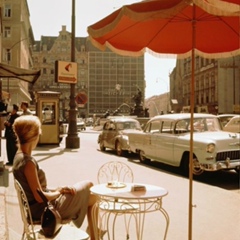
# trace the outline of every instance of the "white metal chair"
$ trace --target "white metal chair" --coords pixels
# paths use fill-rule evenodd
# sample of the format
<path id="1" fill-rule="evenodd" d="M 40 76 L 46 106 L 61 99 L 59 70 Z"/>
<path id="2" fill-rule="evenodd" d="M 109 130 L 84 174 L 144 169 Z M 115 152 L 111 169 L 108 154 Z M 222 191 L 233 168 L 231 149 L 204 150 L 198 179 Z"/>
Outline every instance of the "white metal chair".
<path id="1" fill-rule="evenodd" d="M 25 193 L 20 183 L 15 179 L 14 178 L 14 183 L 17 194 L 20 210 L 23 223 L 23 227 L 22 240 L 27 239 L 27 240 L 48 239 L 42 234 L 40 225 L 40 221 L 34 221 L 32 217 L 28 201 Z M 87 233 L 82 230 L 68 224 L 70 221 L 71 220 L 67 221 L 64 220 L 64 224 L 61 229 L 59 233 L 53 238 L 50 239 L 60 240 L 64 240 L 68 239 L 75 240 L 73 239 L 80 240 L 86 240 L 90 237 Z M 34 228 L 38 225 L 38 229 Z"/>
<path id="2" fill-rule="evenodd" d="M 134 178 L 134 176 L 132 170 L 127 164 L 117 161 L 112 161 L 104 164 L 99 168 L 97 176 L 98 183 L 106 183 L 114 181 L 123 182 L 133 182 Z"/>
<path id="3" fill-rule="evenodd" d="M 127 234 L 126 235 L 126 239 L 129 239 L 129 226 L 132 215 L 132 213 L 138 209 L 137 205 L 126 201 L 122 202 L 114 202 L 110 199 L 101 199 L 99 205 L 100 229 L 105 229 L 109 224 L 110 215 L 114 213 L 114 224 L 116 220 L 116 217 L 124 212 L 125 225 Z M 122 183 L 127 182 L 129 183 L 134 181 L 134 175 L 132 170 L 127 164 L 117 161 L 112 161 L 104 164 L 100 167 L 98 171 L 97 178 L 99 184 L 105 183 L 107 184 L 111 183 L 114 184 L 117 182 Z M 129 219 L 126 218 L 126 214 L 130 214 Z M 110 235 L 108 230 L 108 239 L 110 239 Z M 103 220 L 105 216 L 105 221 Z M 104 224 L 101 223 L 104 222 Z M 101 212 L 101 217 L 100 215 Z M 114 240 L 114 235 L 113 238 Z"/>

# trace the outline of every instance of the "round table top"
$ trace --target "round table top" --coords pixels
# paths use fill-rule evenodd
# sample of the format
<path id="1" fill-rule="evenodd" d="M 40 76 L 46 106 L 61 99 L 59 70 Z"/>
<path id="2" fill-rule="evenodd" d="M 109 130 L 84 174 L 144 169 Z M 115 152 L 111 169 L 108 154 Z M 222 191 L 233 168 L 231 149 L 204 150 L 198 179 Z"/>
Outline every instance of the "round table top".
<path id="1" fill-rule="evenodd" d="M 109 197 L 125 199 L 143 199 L 160 198 L 165 196 L 169 193 L 168 192 L 167 190 L 163 188 L 158 186 L 139 183 L 118 183 L 118 184 L 114 186 L 107 183 L 103 184 L 99 184 L 92 186 L 90 190 L 93 194 L 104 197 Z M 140 189 L 136 191 L 132 191 L 133 186 L 140 186 Z M 141 186 L 145 188 L 145 190 L 141 190 Z"/>

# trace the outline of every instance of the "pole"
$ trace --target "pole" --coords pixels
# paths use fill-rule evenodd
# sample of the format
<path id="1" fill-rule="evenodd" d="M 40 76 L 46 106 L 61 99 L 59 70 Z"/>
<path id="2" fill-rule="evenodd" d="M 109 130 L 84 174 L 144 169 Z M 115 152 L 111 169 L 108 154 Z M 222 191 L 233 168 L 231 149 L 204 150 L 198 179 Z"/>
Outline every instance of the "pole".
<path id="1" fill-rule="evenodd" d="M 193 206 L 192 202 L 193 198 L 193 127 L 194 107 L 194 100 L 195 96 L 194 92 L 195 90 L 194 86 L 195 78 L 195 53 L 196 33 L 196 27 L 195 8 L 195 4 L 193 4 L 193 11 L 192 30 L 192 54 L 191 52 L 192 64 L 191 83 L 191 93 L 190 102 L 190 112 L 191 118 L 190 125 L 191 129 L 190 134 L 190 147 L 189 166 L 189 216 L 188 227 L 189 225 L 188 232 L 188 240 L 192 240 L 192 224 Z"/>
<path id="2" fill-rule="evenodd" d="M 75 84 L 70 84 L 70 99 L 69 108 L 70 106 L 69 113 L 69 121 L 68 135 L 66 138 L 66 148 L 68 148 L 75 149 L 80 147 L 80 138 L 78 137 L 77 128 L 77 123 L 76 125 L 77 117 L 77 112 L 75 100 Z M 75 0 L 72 0 L 72 22 L 71 51 L 71 61 L 74 62 L 75 62 Z"/>
<path id="3" fill-rule="evenodd" d="M 2 118 L 0 115 L 0 158 L 2 155 Z M 0 103 L 2 100 L 2 79 L 0 79 Z"/>

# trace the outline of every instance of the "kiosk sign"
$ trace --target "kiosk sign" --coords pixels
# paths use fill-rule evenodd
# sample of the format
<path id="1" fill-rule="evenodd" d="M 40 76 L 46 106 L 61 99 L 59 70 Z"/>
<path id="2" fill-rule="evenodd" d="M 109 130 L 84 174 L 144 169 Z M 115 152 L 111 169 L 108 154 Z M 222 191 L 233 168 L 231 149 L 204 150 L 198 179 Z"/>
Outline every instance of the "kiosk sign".
<path id="1" fill-rule="evenodd" d="M 55 61 L 55 82 L 60 83 L 68 83 L 73 84 L 77 83 L 77 63 L 75 62 L 56 61 Z"/>

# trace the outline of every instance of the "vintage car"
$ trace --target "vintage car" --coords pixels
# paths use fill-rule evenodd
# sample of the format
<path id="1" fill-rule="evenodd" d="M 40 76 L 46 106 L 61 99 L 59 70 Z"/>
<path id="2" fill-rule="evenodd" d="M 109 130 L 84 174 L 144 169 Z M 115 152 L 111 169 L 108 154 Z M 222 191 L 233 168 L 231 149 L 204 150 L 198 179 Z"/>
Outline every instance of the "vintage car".
<path id="1" fill-rule="evenodd" d="M 237 114 L 219 114 L 218 117 L 219 118 L 222 125 L 223 128 L 234 116 L 240 116 Z"/>
<path id="2" fill-rule="evenodd" d="M 124 152 L 130 152 L 128 141 L 128 134 L 131 132 L 140 132 L 143 130 L 142 129 L 139 122 L 135 119 L 130 117 L 111 117 L 106 120 L 106 121 L 103 126 L 102 132 L 99 134 L 98 138 L 98 142 L 101 151 L 105 151 L 107 147 L 108 148 L 116 150 L 116 155 L 120 156 L 124 154 Z"/>
<path id="3" fill-rule="evenodd" d="M 224 131 L 239 133 L 240 133 L 240 115 L 236 116 L 235 116 L 231 118 L 228 122 L 223 128 Z"/>
<path id="4" fill-rule="evenodd" d="M 205 171 L 215 171 L 223 169 L 234 169 L 239 172 L 240 164 L 240 134 L 222 131 L 221 125 L 217 116 L 209 114 L 194 113 L 192 123 L 190 113 L 181 113 L 179 114 L 170 114 L 153 117 L 146 125 L 143 132 L 133 133 L 128 134 L 130 149 L 133 152 L 138 154 L 141 162 L 152 160 L 161 162 L 170 165 L 182 168 L 184 174 L 187 175 L 189 171 L 190 139 L 191 132 L 193 136 L 193 164 L 193 174 L 199 174 Z M 191 131 L 191 125 L 194 129 Z"/>
<path id="5" fill-rule="evenodd" d="M 77 131 L 81 131 L 86 130 L 86 128 L 85 121 L 81 118 L 77 118 L 77 123 L 76 121 L 77 127 Z"/>

